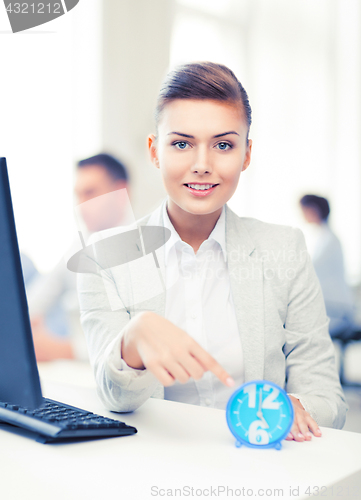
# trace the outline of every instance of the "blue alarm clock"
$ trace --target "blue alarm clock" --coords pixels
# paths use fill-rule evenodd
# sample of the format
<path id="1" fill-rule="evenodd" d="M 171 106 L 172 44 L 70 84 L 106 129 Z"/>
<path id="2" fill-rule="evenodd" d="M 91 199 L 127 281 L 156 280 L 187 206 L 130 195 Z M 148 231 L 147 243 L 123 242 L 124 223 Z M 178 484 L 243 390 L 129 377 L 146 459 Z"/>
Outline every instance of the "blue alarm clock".
<path id="1" fill-rule="evenodd" d="M 280 387 L 273 382 L 262 380 L 255 380 L 244 384 L 233 393 L 228 402 L 226 410 L 226 416 L 228 425 L 230 430 L 236 439 L 236 446 L 240 447 L 242 444 L 254 448 L 273 448 L 280 449 L 282 440 L 287 436 L 292 426 L 294 417 L 294 412 L 292 403 L 286 392 Z"/>

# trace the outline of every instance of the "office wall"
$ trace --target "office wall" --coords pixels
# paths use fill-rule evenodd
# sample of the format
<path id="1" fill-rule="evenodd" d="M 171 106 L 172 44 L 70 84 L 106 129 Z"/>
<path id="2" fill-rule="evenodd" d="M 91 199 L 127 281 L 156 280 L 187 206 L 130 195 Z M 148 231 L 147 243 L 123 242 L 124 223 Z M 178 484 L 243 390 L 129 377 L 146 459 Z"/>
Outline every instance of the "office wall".
<path id="1" fill-rule="evenodd" d="M 72 208 L 72 186 L 75 161 L 103 149 L 120 156 L 130 166 L 132 181 L 131 200 L 137 218 L 152 210 L 165 195 L 158 172 L 147 159 L 146 136 L 154 130 L 153 111 L 159 86 L 168 69 L 178 63 L 196 59 L 208 59 L 229 64 L 248 90 L 253 110 L 253 124 L 251 130 L 254 147 L 251 168 L 242 175 L 240 186 L 230 204 L 237 213 L 275 222 L 298 225 L 302 223 L 297 204 L 298 197 L 308 190 L 329 197 L 332 205 L 331 222 L 344 243 L 348 275 L 355 282 L 361 280 L 360 87 L 360 32 L 361 16 L 359 0 L 206 0 L 83 0 L 68 15 L 23 34 L 13 35 L 7 30 L 5 9 L 0 10 L 0 31 L 5 29 L 0 46 L 3 74 L 0 97 L 2 117 L 0 124 L 0 153 L 9 159 L 19 237 L 22 246 L 42 270 L 50 269 L 64 252 L 74 236 Z"/>
<path id="2" fill-rule="evenodd" d="M 146 214 L 155 207 L 165 195 L 158 172 L 148 161 L 146 137 L 155 130 L 153 116 L 158 91 L 169 66 L 169 47 L 173 21 L 174 5 L 173 0 L 139 0 L 135 1 L 103 0 L 102 93 L 102 139 L 103 149 L 110 151 L 124 159 L 131 169 L 132 185 L 130 194 L 134 212 L 137 218 Z"/>

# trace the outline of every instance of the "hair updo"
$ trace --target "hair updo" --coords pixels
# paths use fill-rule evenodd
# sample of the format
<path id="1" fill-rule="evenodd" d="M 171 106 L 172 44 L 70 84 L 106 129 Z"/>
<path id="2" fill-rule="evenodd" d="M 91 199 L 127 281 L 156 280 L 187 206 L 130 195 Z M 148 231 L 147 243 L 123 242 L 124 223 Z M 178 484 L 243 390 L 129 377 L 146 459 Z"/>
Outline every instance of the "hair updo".
<path id="1" fill-rule="evenodd" d="M 223 65 L 210 62 L 200 62 L 196 63 L 190 63 L 179 66 L 168 74 L 162 85 L 158 98 L 155 114 L 156 123 L 158 127 L 162 112 L 167 104 L 177 99 L 193 99 L 212 100 L 232 103 L 236 105 L 241 102 L 246 122 L 248 128 L 247 135 L 247 143 L 248 141 L 248 135 L 251 123 L 251 109 L 248 96 L 244 88 L 230 69 Z"/>

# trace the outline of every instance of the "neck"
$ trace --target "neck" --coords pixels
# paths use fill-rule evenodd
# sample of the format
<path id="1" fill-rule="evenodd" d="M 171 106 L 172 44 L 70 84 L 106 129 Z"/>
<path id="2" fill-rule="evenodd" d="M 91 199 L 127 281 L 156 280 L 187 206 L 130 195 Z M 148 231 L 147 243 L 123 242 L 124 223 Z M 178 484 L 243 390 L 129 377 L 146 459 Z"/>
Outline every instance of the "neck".
<path id="1" fill-rule="evenodd" d="M 210 214 L 199 215 L 186 212 L 170 201 L 168 201 L 167 208 L 167 212 L 171 222 L 182 240 L 191 246 L 196 254 L 203 241 L 207 239 L 213 230 L 222 212 L 222 208 L 218 209 L 217 211 Z"/>

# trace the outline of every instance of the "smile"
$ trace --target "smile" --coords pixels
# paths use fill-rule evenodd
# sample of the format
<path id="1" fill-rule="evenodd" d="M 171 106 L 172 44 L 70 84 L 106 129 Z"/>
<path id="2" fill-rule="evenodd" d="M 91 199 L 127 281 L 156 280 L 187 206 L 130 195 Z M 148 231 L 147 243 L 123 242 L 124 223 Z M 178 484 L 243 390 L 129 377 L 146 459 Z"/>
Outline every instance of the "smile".
<path id="1" fill-rule="evenodd" d="M 201 184 L 193 183 L 191 184 L 184 184 L 184 185 L 191 194 L 195 196 L 202 197 L 206 196 L 212 193 L 218 185 L 219 184 Z"/>
<path id="2" fill-rule="evenodd" d="M 197 190 L 202 190 L 200 191 L 208 190 L 216 186 L 216 184 L 186 184 L 186 186 L 192 189 Z"/>

